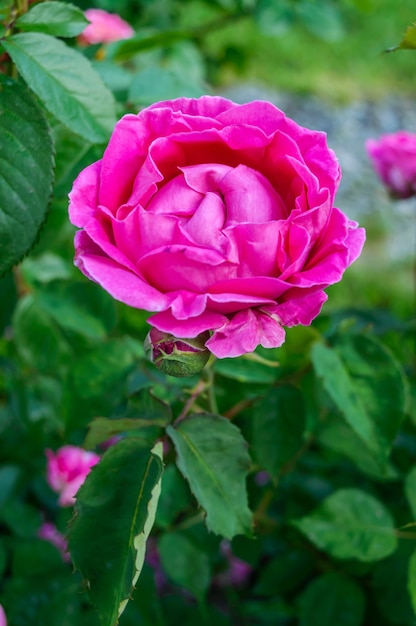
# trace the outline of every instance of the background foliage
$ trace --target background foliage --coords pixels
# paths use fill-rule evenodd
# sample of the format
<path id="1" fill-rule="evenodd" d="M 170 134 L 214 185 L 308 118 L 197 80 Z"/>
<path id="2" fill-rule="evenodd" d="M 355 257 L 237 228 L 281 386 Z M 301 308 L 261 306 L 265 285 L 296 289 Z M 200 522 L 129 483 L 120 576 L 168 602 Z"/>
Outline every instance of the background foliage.
<path id="1" fill-rule="evenodd" d="M 67 196 L 77 172 L 101 155 L 117 117 L 157 100 L 182 95 L 195 96 L 254 75 L 272 85 L 337 99 L 398 89 L 414 91 L 414 57 L 407 52 L 379 57 L 379 51 L 398 43 L 414 16 L 413 2 L 374 2 L 294 0 L 129 1 L 100 0 L 95 6 L 120 13 L 137 30 L 133 40 L 82 49 L 75 40 L 86 24 L 82 11 L 91 4 L 43 3 L 1 2 L 3 73 L 0 77 L 0 219 L 1 233 L 0 330 L 0 597 L 11 626 L 113 625 L 119 608 L 137 581 L 137 588 L 120 621 L 124 625 L 230 624 L 324 626 L 416 625 L 416 490 L 415 333 L 413 288 L 391 294 L 386 283 L 370 284 L 364 262 L 344 282 L 329 289 L 330 300 L 312 328 L 290 328 L 283 348 L 216 362 L 202 380 L 167 378 L 145 360 L 142 343 L 147 331 L 146 314 L 117 303 L 73 268 L 73 229 L 67 220 Z M 66 534 L 72 510 L 60 508 L 45 479 L 45 450 L 69 443 L 104 452 L 103 442 L 115 436 L 123 439 L 110 447 L 81 489 L 69 536 L 76 572 L 54 546 L 37 537 L 41 523 L 48 519 Z M 163 470 L 160 446 L 154 449 L 156 440 L 163 440 Z M 93 582 L 88 590 L 82 577 Z"/>

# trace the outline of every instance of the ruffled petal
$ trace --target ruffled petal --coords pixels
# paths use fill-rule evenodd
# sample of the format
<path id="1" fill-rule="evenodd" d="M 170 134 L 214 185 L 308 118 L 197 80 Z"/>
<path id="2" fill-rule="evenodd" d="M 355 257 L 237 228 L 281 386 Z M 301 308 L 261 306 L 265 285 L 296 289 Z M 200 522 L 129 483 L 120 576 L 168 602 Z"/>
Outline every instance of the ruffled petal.
<path id="1" fill-rule="evenodd" d="M 213 354 L 219 358 L 236 357 L 254 351 L 257 346 L 261 345 L 266 348 L 279 347 L 284 343 L 285 337 L 285 332 L 279 322 L 258 310 L 247 309 L 237 313 L 223 326 L 214 332 L 211 338 L 206 342 L 206 346 Z"/>

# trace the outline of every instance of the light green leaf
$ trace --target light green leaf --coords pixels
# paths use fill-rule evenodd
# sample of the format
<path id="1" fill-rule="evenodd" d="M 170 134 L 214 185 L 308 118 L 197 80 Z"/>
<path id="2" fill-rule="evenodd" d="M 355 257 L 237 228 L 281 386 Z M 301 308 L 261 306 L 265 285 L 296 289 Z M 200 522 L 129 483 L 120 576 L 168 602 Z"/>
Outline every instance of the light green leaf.
<path id="1" fill-rule="evenodd" d="M 337 340 L 333 349 L 317 342 L 312 348 L 312 361 L 317 375 L 321 378 L 325 389 L 340 412 L 354 431 L 364 442 L 380 464 L 384 463 L 397 434 L 405 413 L 406 397 L 407 392 L 405 379 L 401 368 L 389 351 L 377 339 L 362 335 L 345 335 Z"/>
<path id="2" fill-rule="evenodd" d="M 293 525 L 308 537 L 310 541 L 332 556 L 339 559 L 355 559 L 365 562 L 377 561 L 386 557 L 396 549 L 397 541 L 394 530 L 394 523 L 389 512 L 379 500 L 363 491 L 355 488 L 340 489 L 332 494 L 310 515 L 294 521 Z"/>
<path id="3" fill-rule="evenodd" d="M 416 22 L 408 27 L 401 41 L 398 45 L 392 47 L 386 50 L 386 52 L 390 52 L 395 51 L 399 49 L 416 49 Z"/>
<path id="4" fill-rule="evenodd" d="M 251 462 L 247 450 L 247 445 L 238 428 L 222 416 L 207 414 L 195 414 L 184 419 L 175 426 L 167 426 L 167 432 L 175 446 L 177 453 L 177 466 L 188 481 L 193 493 L 207 514 L 206 521 L 208 529 L 229 539 L 239 533 L 251 535 L 252 529 L 252 515 L 248 507 L 245 481 Z"/>
<path id="5" fill-rule="evenodd" d="M 1 251 L 0 264 L 0 276 L 7 271 L 29 252 L 35 242 L 41 227 L 46 218 L 48 206 L 52 191 L 54 160 L 54 149 L 50 129 L 44 114 L 28 89 L 22 84 L 0 74 L 0 247 Z"/>
<path id="6" fill-rule="evenodd" d="M 168 69 L 157 66 L 152 66 L 144 69 L 136 73 L 131 83 L 128 95 L 128 100 L 140 106 L 147 106 L 154 102 L 181 97 L 198 97 L 202 95 L 206 92 L 206 88 L 201 85 L 189 81 L 186 74 L 177 74 Z"/>
<path id="7" fill-rule="evenodd" d="M 121 441 L 110 448 L 90 473 L 77 495 L 74 518 L 71 523 L 69 538 L 69 549 L 74 563 L 83 575 L 92 603 L 96 606 L 102 626 L 115 626 L 129 599 L 138 579 L 144 562 L 146 542 L 154 522 L 160 490 L 160 484 L 163 468 L 161 443 L 157 444 L 151 452 L 146 451 L 132 438 Z"/>
<path id="8" fill-rule="evenodd" d="M 92 143 L 106 142 L 115 124 L 115 105 L 113 96 L 93 69 L 90 63 L 83 55 L 52 36 L 41 33 L 21 33 L 8 38 L 1 43 L 16 65 L 18 70 L 28 85 L 42 101 L 47 109 L 68 128 Z"/>
<path id="9" fill-rule="evenodd" d="M 284 466 L 293 459 L 304 443 L 305 418 L 303 398 L 301 393 L 296 388 L 288 386 L 283 386 L 273 389 L 254 405 L 253 418 L 253 438 L 252 442 L 254 454 L 259 464 L 273 476 L 277 476 Z"/>
<path id="10" fill-rule="evenodd" d="M 297 14 L 299 19 L 306 29 L 314 35 L 326 41 L 332 42 L 337 41 L 343 37 L 346 33 L 342 20 L 339 8 L 333 3 L 325 2 L 322 0 L 319 2 L 300 2 L 295 5 Z"/>
<path id="11" fill-rule="evenodd" d="M 300 616 L 299 626 L 345 626 L 361 626 L 363 622 L 365 609 L 365 597 L 363 591 L 353 580 L 342 574 L 335 572 L 329 572 L 313 580 L 299 598 Z"/>
<path id="12" fill-rule="evenodd" d="M 199 602 L 203 601 L 204 597 L 210 583 L 210 567 L 208 555 L 203 552 L 188 539 L 184 534 L 177 532 L 163 534 L 158 544 L 158 547 L 163 568 L 166 573 L 172 581 L 188 590 L 196 597 Z"/>
<path id="13" fill-rule="evenodd" d="M 82 32 L 89 23 L 80 9 L 74 5 L 65 2 L 57 1 L 47 1 L 32 6 L 28 12 L 20 16 L 15 23 L 18 29 L 25 31 L 34 31 L 56 36 L 61 37 L 74 37 Z"/>

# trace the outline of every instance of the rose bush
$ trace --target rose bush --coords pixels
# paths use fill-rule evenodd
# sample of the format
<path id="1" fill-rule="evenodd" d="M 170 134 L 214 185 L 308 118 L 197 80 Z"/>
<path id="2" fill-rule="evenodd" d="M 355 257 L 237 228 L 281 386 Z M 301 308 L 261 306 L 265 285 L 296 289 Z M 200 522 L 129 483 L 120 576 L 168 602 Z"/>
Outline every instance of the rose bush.
<path id="1" fill-rule="evenodd" d="M 91 45 L 103 43 L 109 43 L 132 37 L 134 33 L 134 29 L 125 21 L 119 15 L 110 13 L 101 9 L 90 8 L 83 12 L 90 23 L 78 37 L 78 42 L 82 45 Z"/>
<path id="2" fill-rule="evenodd" d="M 67 445 L 58 449 L 55 454 L 52 450 L 47 449 L 45 452 L 47 459 L 47 480 L 51 488 L 59 494 L 59 504 L 63 507 L 74 505 L 76 493 L 83 483 L 91 468 L 99 462 L 100 458 L 97 454 L 82 449 L 76 446 Z"/>
<path id="3" fill-rule="evenodd" d="M 405 131 L 399 131 L 395 133 L 383 135 L 377 139 L 370 139 L 366 141 L 366 149 L 375 170 L 383 183 L 385 184 L 392 196 L 401 199 L 408 198 L 416 194 L 416 134 L 409 133 Z"/>
<path id="4" fill-rule="evenodd" d="M 340 169 L 335 155 L 327 146 L 325 134 L 301 127 L 268 102 L 258 101 L 240 105 L 219 97 L 204 96 L 198 99 L 179 99 L 155 104 L 135 115 L 129 113 L 118 122 L 102 159 L 83 170 L 76 180 L 70 195 L 70 220 L 81 229 L 75 236 L 76 264 L 85 275 L 97 282 L 115 298 L 129 305 L 156 313 L 149 320 L 151 326 L 180 338 L 193 338 L 206 331 L 212 332 L 205 346 L 218 357 L 236 356 L 252 351 L 260 344 L 265 347 L 279 347 L 285 340 L 284 326 L 309 325 L 319 312 L 327 297 L 323 289 L 340 280 L 344 271 L 360 254 L 365 237 L 364 231 L 332 205 L 340 179 Z"/>

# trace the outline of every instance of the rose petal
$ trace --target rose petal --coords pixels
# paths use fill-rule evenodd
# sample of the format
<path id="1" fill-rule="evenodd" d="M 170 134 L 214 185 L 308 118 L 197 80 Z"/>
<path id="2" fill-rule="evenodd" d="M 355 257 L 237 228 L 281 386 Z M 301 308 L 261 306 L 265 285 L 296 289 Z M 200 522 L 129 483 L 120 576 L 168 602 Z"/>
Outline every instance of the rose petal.
<path id="1" fill-rule="evenodd" d="M 215 331 L 212 337 L 207 341 L 206 346 L 217 358 L 236 357 L 246 353 L 251 352 L 259 345 L 267 348 L 280 347 L 283 343 L 285 339 L 285 332 L 281 325 L 274 319 L 268 315 L 256 310 L 246 309 L 235 314 L 232 319 L 219 329 Z"/>

